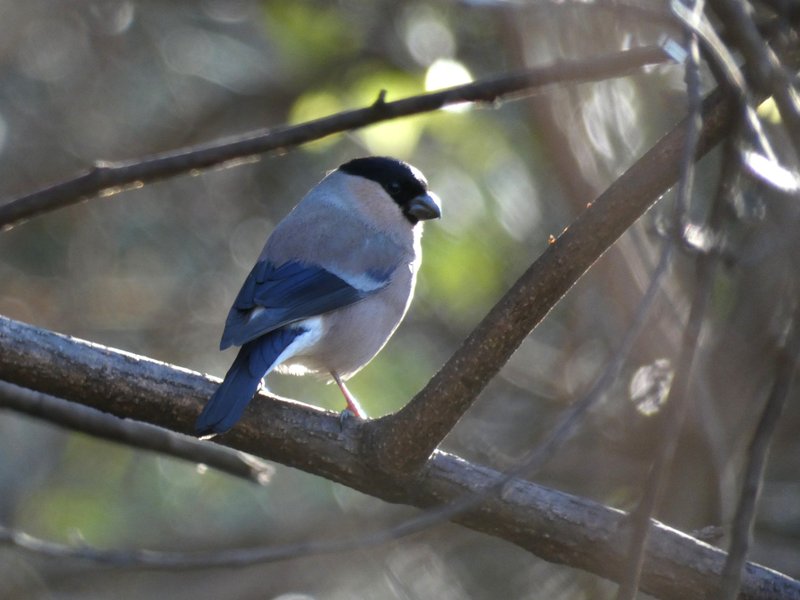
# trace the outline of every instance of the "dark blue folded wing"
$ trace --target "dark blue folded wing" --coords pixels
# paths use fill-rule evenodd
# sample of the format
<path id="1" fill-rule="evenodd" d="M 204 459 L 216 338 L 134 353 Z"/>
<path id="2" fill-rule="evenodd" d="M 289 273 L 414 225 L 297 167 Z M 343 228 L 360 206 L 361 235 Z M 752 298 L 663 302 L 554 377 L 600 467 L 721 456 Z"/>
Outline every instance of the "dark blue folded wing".
<path id="1" fill-rule="evenodd" d="M 382 287 L 378 285 L 368 290 L 359 289 L 322 267 L 293 261 L 277 266 L 265 260 L 257 263 L 245 281 L 229 313 L 220 345 L 222 350 L 232 345 L 241 345 L 281 326 L 301 319 L 321 314 L 359 301 Z M 375 281 L 388 283 L 389 274 L 383 274 Z"/>

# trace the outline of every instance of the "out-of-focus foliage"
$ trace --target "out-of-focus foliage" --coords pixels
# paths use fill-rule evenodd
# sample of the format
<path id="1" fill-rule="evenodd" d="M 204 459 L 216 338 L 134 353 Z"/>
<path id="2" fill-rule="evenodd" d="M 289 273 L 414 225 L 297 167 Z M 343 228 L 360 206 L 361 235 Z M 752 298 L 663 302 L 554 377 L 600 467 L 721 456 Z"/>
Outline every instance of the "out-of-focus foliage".
<path id="1" fill-rule="evenodd" d="M 390 413 L 420 389 L 488 309 L 574 215 L 685 112 L 681 70 L 666 66 L 618 80 L 556 88 L 495 107 L 445 111 L 374 126 L 240 165 L 173 179 L 50 214 L 0 234 L 0 315 L 221 376 L 234 356 L 216 350 L 227 310 L 274 223 L 328 170 L 356 155 L 394 154 L 422 168 L 444 203 L 444 219 L 426 226 L 423 268 L 411 314 L 382 354 L 351 383 L 370 415 Z M 122 160 L 371 104 L 383 89 L 391 100 L 439 86 L 567 57 L 587 57 L 657 40 L 666 26 L 583 3 L 402 2 L 205 0 L 190 2 L 0 0 L 0 196 L 6 199 L 78 173 L 97 160 Z M 0 414 L 0 521 L 42 537 L 110 548 L 211 549 L 349 535 L 382 527 L 412 513 L 282 466 L 264 488 L 182 463 L 93 440 L 4 412 Z M 0 547 L 0 596 L 116 598 L 408 598 L 598 598 L 613 589 L 603 581 L 540 561 L 515 547 L 450 525 L 376 549 L 245 569 L 182 573 L 101 570 L 85 564 L 58 564 Z M 732 514 L 739 460 L 769 381 L 769 363 L 755 350 L 772 346 L 763 324 L 776 326 L 771 298 L 787 263 L 785 224 L 797 219 L 797 208 L 755 190 L 741 205 L 740 251 L 749 261 L 735 261 L 720 274 L 703 349 L 693 412 L 661 517 L 683 530 L 728 522 Z M 557 413 L 587 389 L 621 341 L 655 263 L 664 208 L 658 207 L 594 267 L 529 339 L 447 440 L 445 447 L 497 468 L 508 468 L 547 431 Z M 537 480 L 626 509 L 634 502 L 657 438 L 659 411 L 647 417 L 630 401 L 629 382 L 640 367 L 673 364 L 692 280 L 690 257 L 683 257 L 670 275 L 648 325 L 617 385 Z M 755 559 L 800 576 L 799 449 L 788 428 L 799 416 L 792 407 L 774 454 Z M 276 375 L 268 383 L 276 393 L 339 410 L 342 401 L 334 386 Z M 716 158 L 703 161 L 697 174 L 701 208 L 714 187 Z"/>

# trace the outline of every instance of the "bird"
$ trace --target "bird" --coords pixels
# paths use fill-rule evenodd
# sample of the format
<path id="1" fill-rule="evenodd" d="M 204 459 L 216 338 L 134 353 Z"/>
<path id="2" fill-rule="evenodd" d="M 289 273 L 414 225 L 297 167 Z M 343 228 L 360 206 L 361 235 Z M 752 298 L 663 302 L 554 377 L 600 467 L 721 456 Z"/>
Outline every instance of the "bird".
<path id="1" fill-rule="evenodd" d="M 364 419 L 366 414 L 344 383 L 371 361 L 393 334 L 409 309 L 422 257 L 421 244 L 423 221 L 441 218 L 441 202 L 420 170 L 402 160 L 379 155 L 352 159 L 326 175 L 273 229 L 256 263 L 245 280 L 227 316 L 219 348 L 241 347 L 223 380 L 195 422 L 195 435 L 206 439 L 230 430 L 239 420 L 267 374 L 274 370 L 295 375 L 314 374 L 337 384 L 348 406 L 342 414 Z"/>

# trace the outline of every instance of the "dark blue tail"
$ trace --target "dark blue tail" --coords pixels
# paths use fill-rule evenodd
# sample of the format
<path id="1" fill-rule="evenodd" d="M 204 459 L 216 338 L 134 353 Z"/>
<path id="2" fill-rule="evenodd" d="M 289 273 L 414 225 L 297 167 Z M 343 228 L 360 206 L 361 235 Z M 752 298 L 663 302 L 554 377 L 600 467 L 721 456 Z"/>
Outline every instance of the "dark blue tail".
<path id="1" fill-rule="evenodd" d="M 284 327 L 262 336 L 243 345 L 220 386 L 212 396 L 195 423 L 195 434 L 200 437 L 224 433 L 238 421 L 257 390 L 261 379 L 273 368 L 278 357 L 304 329 Z"/>

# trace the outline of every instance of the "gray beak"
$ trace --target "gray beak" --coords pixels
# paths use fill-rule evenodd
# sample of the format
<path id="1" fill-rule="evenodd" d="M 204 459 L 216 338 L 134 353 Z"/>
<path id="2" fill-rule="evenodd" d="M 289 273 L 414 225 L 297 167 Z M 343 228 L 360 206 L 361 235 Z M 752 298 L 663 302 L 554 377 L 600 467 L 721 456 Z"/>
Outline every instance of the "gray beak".
<path id="1" fill-rule="evenodd" d="M 411 200 L 406 207 L 405 213 L 418 221 L 434 219 L 441 217 L 441 202 L 437 195 L 432 192 L 427 193 L 416 197 Z"/>

